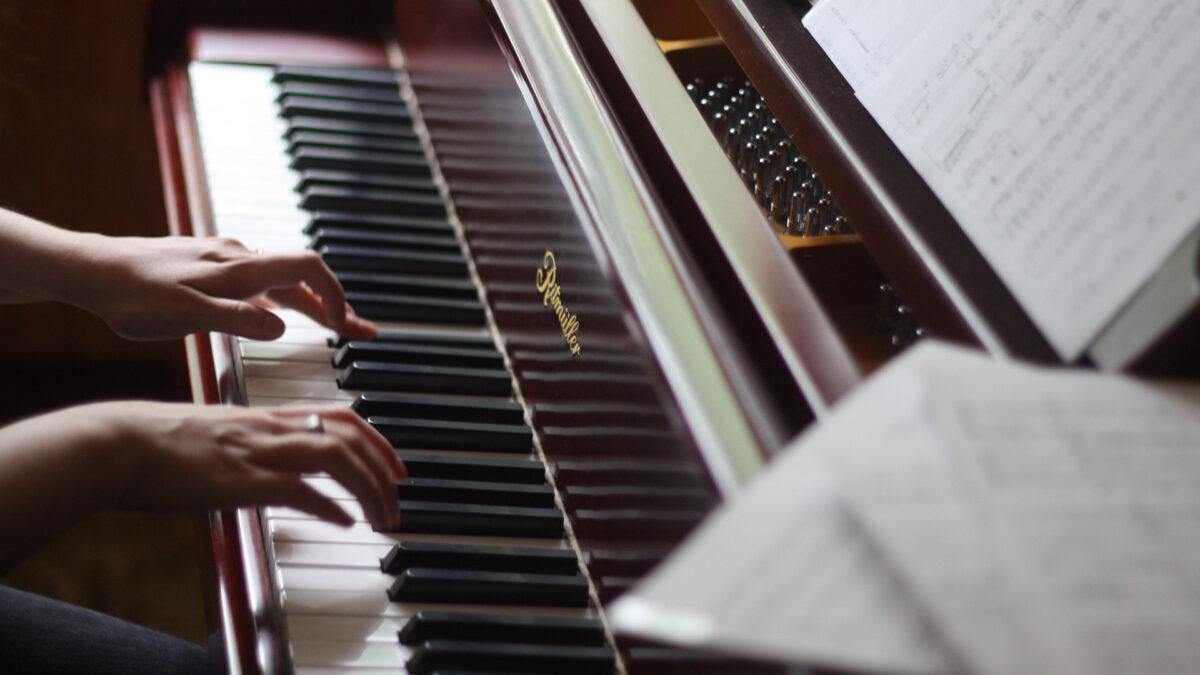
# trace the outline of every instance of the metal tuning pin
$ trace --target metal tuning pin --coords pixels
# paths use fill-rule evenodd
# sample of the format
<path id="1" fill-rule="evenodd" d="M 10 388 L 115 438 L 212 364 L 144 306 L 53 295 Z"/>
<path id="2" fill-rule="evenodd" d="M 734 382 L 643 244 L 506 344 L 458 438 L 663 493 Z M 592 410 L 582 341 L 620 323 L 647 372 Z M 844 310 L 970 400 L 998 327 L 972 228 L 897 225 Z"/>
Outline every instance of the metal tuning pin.
<path id="1" fill-rule="evenodd" d="M 783 222 L 786 212 L 786 204 L 785 200 L 786 192 L 786 183 L 783 176 L 775 176 L 771 185 L 771 198 L 770 209 L 771 217 L 777 222 Z"/>
<path id="2" fill-rule="evenodd" d="M 803 235 L 807 237 L 812 237 L 819 236 L 820 232 L 820 216 L 817 209 L 814 207 L 809 209 L 805 212 L 804 219 L 804 226 Z"/>
<path id="3" fill-rule="evenodd" d="M 769 182 L 771 174 L 770 169 L 770 161 L 765 157 L 760 157 L 756 163 L 755 182 L 755 196 L 760 205 L 769 206 Z"/>
<path id="4" fill-rule="evenodd" d="M 794 191 L 790 195 L 787 220 L 785 226 L 786 233 L 796 235 L 803 234 L 802 225 L 802 218 L 804 211 L 804 198 L 800 192 Z"/>

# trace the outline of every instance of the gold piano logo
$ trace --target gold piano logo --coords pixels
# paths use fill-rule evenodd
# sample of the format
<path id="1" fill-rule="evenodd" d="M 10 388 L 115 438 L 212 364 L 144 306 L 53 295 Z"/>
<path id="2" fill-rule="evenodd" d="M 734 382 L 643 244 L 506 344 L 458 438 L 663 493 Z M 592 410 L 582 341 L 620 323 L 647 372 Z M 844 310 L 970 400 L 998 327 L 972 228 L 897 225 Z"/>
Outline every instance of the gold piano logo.
<path id="1" fill-rule="evenodd" d="M 537 271 L 536 276 L 537 291 L 543 294 L 543 304 L 554 311 L 570 350 L 573 355 L 579 357 L 581 350 L 581 346 L 578 340 L 579 321 L 576 315 L 571 313 L 563 303 L 561 297 L 561 288 L 556 279 L 556 263 L 553 251 L 547 250 L 544 255 L 542 265 Z"/>

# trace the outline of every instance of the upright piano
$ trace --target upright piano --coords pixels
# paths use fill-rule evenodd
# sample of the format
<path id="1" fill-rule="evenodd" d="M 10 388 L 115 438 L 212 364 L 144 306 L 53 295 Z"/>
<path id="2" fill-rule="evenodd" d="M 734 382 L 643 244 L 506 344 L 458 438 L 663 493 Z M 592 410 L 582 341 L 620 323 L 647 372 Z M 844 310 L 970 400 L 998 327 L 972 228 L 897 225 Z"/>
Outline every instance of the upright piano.
<path id="1" fill-rule="evenodd" d="M 412 477 L 397 487 L 403 513 L 400 532 L 375 532 L 363 521 L 345 530 L 280 507 L 210 515 L 215 597 L 212 614 L 224 632 L 232 672 L 513 672 L 744 673 L 784 669 L 616 638 L 605 624 L 603 606 L 652 568 L 723 497 L 734 493 L 793 437 L 892 356 L 926 334 L 1033 361 L 1055 362 L 1050 346 L 934 195 L 854 98 L 850 88 L 799 23 L 809 3 L 798 0 L 531 0 L 175 2 L 152 5 L 147 72 L 171 227 L 177 235 L 228 235 L 260 250 L 314 249 L 337 272 L 356 311 L 384 327 L 376 342 L 346 342 L 295 314 L 278 342 L 260 343 L 217 335 L 191 336 L 186 343 L 196 401 L 257 406 L 311 399 L 351 405 L 394 443 Z M 1145 367 L 1185 369 L 1192 312 L 1146 352 Z M 330 479 L 312 477 L 319 490 L 349 500 Z"/>

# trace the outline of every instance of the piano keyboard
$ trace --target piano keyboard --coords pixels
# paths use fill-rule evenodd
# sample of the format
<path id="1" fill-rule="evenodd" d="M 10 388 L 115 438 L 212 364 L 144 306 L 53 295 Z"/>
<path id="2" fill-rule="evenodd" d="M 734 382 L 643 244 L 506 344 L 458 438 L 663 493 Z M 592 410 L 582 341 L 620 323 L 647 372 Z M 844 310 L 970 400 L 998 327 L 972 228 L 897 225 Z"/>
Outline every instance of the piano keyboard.
<path id="1" fill-rule="evenodd" d="M 291 251 L 313 246 L 337 273 L 358 313 L 381 324 L 381 339 L 368 343 L 337 341 L 331 332 L 295 311 L 281 311 L 288 328 L 279 340 L 268 343 L 237 339 L 246 401 L 251 407 L 315 401 L 352 405 L 392 442 L 406 463 L 411 477 L 397 488 L 403 514 L 399 532 L 374 532 L 350 494 L 328 476 L 305 479 L 357 517 L 355 525 L 344 529 L 288 508 L 268 507 L 261 511 L 278 599 L 296 673 L 453 672 L 612 673 L 617 666 L 572 548 L 563 537 L 563 521 L 519 405 L 513 400 L 512 381 L 486 323 L 487 317 L 393 73 L 387 71 L 229 65 L 200 62 L 189 71 L 216 232 L 264 251 Z"/>

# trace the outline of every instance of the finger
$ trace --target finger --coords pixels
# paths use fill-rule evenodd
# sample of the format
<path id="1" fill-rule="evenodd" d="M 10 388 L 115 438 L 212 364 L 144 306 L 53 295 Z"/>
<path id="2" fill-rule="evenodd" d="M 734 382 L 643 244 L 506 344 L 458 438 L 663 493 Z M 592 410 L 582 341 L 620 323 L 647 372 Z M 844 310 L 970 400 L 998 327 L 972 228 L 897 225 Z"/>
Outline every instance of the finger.
<path id="1" fill-rule="evenodd" d="M 274 469 L 299 472 L 311 472 L 324 471 L 340 483 L 361 503 L 368 520 L 378 529 L 392 525 L 399 506 L 394 485 L 379 481 L 368 464 L 337 435 L 329 433 L 316 434 L 305 431 L 298 431 L 261 441 L 264 452 L 255 453 L 253 460 L 257 465 Z M 393 509 L 392 501 L 398 502 Z"/>
<path id="2" fill-rule="evenodd" d="M 195 291 L 195 297 L 204 315 L 197 318 L 196 323 L 211 331 L 226 333 L 257 340 L 274 340 L 282 335 L 286 327 L 282 319 L 267 310 L 245 301 L 216 298 Z"/>
<path id="3" fill-rule="evenodd" d="M 347 527 L 354 523 L 354 518 L 333 500 L 321 493 L 295 475 L 265 482 L 261 487 L 262 500 L 266 503 L 294 508 L 342 526 Z"/>
<path id="4" fill-rule="evenodd" d="M 378 334 L 378 328 L 371 322 L 357 316 L 348 304 L 344 305 L 344 323 L 339 327 L 331 325 L 327 318 L 327 312 L 322 300 L 305 285 L 298 285 L 293 287 L 271 290 L 265 298 L 272 304 L 297 310 L 319 323 L 336 329 L 341 336 L 354 340 L 373 340 Z"/>
<path id="5" fill-rule="evenodd" d="M 385 515 L 389 523 L 396 522 L 399 517 L 399 504 L 395 486 L 403 472 L 402 467 L 398 472 L 397 467 L 400 463 L 390 445 L 372 428 L 351 411 L 347 411 L 340 419 L 331 416 L 325 419 L 326 434 L 338 434 L 347 445 L 368 467 L 384 499 Z"/>
<path id="6" fill-rule="evenodd" d="M 323 308 L 325 323 L 338 329 L 345 323 L 345 293 L 331 270 L 326 266 L 318 254 L 312 251 L 298 251 L 253 257 L 247 260 L 248 277 L 243 280 L 249 284 L 247 296 L 258 295 L 273 289 L 290 288 L 305 283 L 320 300 Z"/>
<path id="7" fill-rule="evenodd" d="M 333 410 L 326 418 L 347 424 L 355 435 L 360 438 L 365 445 L 366 451 L 372 453 L 382 465 L 392 482 L 400 482 L 407 478 L 407 471 L 389 440 L 354 411 L 347 408 Z"/>

